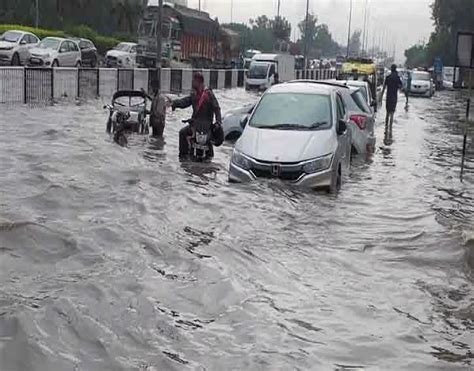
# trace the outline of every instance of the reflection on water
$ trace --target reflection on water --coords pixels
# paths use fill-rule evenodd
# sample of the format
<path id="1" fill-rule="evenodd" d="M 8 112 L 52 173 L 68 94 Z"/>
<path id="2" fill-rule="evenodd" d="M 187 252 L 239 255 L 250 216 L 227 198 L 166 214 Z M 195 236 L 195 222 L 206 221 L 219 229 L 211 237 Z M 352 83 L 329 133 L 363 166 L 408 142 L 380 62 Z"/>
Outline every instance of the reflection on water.
<path id="1" fill-rule="evenodd" d="M 227 170 L 232 148 L 229 144 L 218 148 L 212 163 L 179 162 L 178 157 L 178 132 L 189 111 L 170 113 L 163 140 L 130 134 L 127 147 L 117 146 L 104 131 L 106 115 L 96 104 L 34 108 L 19 107 L 2 113 L 0 146 L 0 370 L 84 370 L 239 369 L 428 370 L 465 369 L 472 363 L 474 345 L 473 236 L 474 195 L 472 189 L 474 150 L 469 146 L 465 183 L 459 183 L 463 106 L 452 93 L 441 93 L 432 99 L 410 99 L 409 110 L 397 109 L 389 145 L 384 145 L 385 112 L 380 112 L 377 121 L 378 151 L 368 159 L 355 158 L 339 196 L 299 189 L 273 180 L 237 185 L 227 183 Z M 219 93 L 223 111 L 256 99 L 239 89 Z M 22 124 L 10 127 L 21 118 Z"/>

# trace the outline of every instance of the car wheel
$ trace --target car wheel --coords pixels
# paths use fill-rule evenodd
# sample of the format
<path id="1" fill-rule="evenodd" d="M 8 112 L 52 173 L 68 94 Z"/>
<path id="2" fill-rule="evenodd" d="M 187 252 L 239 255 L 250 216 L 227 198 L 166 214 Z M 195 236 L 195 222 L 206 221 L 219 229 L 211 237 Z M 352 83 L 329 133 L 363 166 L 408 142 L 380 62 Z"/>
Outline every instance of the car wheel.
<path id="1" fill-rule="evenodd" d="M 12 58 L 11 65 L 14 66 L 19 66 L 21 65 L 20 58 L 18 54 L 19 53 L 15 53 Z"/>
<path id="2" fill-rule="evenodd" d="M 54 60 L 51 66 L 54 68 L 55 67 L 59 67 L 59 63 L 58 60 Z"/>

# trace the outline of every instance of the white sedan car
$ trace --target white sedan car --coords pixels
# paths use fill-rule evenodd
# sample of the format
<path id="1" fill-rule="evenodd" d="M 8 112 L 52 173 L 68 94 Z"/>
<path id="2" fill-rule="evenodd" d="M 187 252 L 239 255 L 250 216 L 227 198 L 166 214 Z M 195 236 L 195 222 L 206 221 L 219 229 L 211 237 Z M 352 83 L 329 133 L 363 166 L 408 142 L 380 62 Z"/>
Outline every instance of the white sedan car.
<path id="1" fill-rule="evenodd" d="M 411 74 L 411 85 L 409 93 L 411 95 L 420 95 L 428 97 L 433 97 L 435 90 L 434 83 L 431 77 L 430 73 L 423 71 L 413 71 Z"/>
<path id="2" fill-rule="evenodd" d="M 36 46 L 39 42 L 39 38 L 34 34 L 27 32 L 12 30 L 4 33 L 0 38 L 0 63 L 9 65 L 18 66 L 27 63 L 30 55 L 30 49 Z"/>
<path id="3" fill-rule="evenodd" d="M 114 49 L 110 50 L 106 53 L 106 63 L 107 67 L 120 68 L 133 68 L 136 66 L 137 44 L 135 43 L 130 43 L 124 42 L 117 45 Z"/>
<path id="4" fill-rule="evenodd" d="M 79 67 L 82 65 L 81 52 L 78 45 L 75 41 L 63 38 L 47 37 L 40 42 L 37 47 L 31 49 L 30 54 L 29 65 L 32 66 L 61 67 Z"/>

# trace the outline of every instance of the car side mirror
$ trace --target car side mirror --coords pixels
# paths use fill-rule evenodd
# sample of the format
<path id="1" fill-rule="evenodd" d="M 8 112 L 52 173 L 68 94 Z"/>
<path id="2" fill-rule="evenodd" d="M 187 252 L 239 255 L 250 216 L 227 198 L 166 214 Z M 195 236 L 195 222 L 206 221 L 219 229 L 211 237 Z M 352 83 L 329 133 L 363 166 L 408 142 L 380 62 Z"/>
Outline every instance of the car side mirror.
<path id="1" fill-rule="evenodd" d="M 245 115 L 240 122 L 240 125 L 243 130 L 245 128 L 247 124 L 249 119 L 249 115 Z"/>
<path id="2" fill-rule="evenodd" d="M 347 124 L 346 124 L 345 120 L 341 119 L 338 123 L 337 132 L 338 135 L 342 135 L 346 132 L 347 128 Z"/>
<path id="3" fill-rule="evenodd" d="M 21 40 L 20 43 L 20 45 L 26 45 L 27 44 L 26 40 Z"/>

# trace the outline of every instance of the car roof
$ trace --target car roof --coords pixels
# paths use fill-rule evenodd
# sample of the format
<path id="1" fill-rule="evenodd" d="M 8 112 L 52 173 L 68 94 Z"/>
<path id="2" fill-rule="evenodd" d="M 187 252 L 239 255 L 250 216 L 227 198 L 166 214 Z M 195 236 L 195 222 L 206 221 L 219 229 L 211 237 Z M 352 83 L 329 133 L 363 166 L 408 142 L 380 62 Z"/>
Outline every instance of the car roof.
<path id="1" fill-rule="evenodd" d="M 310 93 L 326 95 L 330 95 L 331 92 L 334 91 L 334 86 L 323 84 L 316 83 L 315 81 L 305 80 L 295 80 L 289 82 L 275 85 L 270 89 L 268 93 Z"/>
<path id="2" fill-rule="evenodd" d="M 49 39 L 51 39 L 61 41 L 67 40 L 66 38 L 54 37 L 46 37 L 42 40 Z"/>

